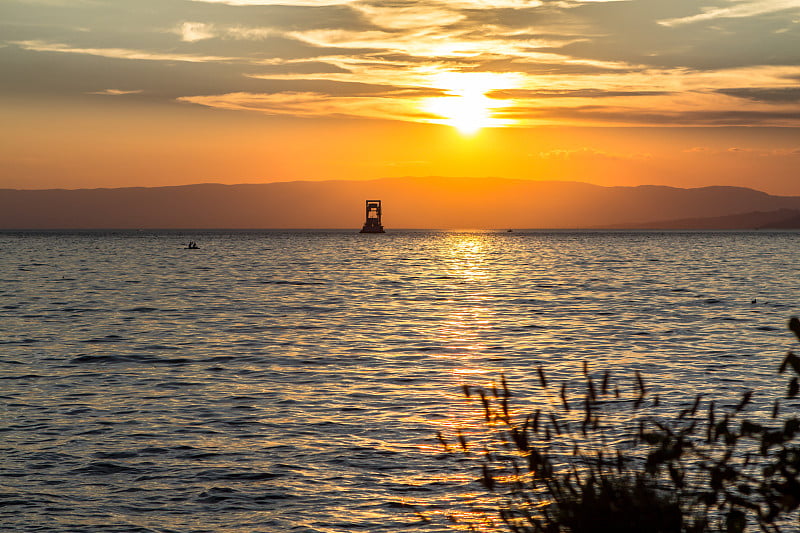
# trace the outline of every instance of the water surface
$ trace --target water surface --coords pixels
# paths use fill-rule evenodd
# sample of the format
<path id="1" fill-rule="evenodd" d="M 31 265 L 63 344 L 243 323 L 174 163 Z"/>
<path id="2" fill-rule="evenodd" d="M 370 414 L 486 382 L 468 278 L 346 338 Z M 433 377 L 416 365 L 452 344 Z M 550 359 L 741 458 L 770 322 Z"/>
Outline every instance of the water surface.
<path id="1" fill-rule="evenodd" d="M 767 394 L 779 383 L 774 370 L 793 340 L 783 325 L 800 307 L 800 235 L 796 233 L 658 233 L 552 232 L 482 233 L 398 232 L 383 234 L 299 232 L 86 232 L 0 233 L 0 527 L 8 531 L 123 532 L 443 532 L 441 526 L 421 524 L 403 503 L 449 506 L 468 478 L 441 457 L 435 431 L 468 424 L 472 411 L 460 398 L 460 383 L 484 384 L 504 373 L 522 401 L 532 393 L 536 366 L 542 364 L 554 380 L 578 378 L 584 360 L 598 371 L 610 368 L 619 376 L 639 370 L 667 407 L 689 402 L 697 392 L 729 400 L 748 387 Z M 199 242 L 200 250 L 183 249 L 190 239 Z"/>

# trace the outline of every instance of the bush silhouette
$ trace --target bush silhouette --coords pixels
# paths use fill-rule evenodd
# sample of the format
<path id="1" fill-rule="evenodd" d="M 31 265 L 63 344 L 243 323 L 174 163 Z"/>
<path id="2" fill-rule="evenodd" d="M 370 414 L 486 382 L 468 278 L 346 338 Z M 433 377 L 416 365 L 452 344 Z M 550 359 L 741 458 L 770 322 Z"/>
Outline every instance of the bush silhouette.
<path id="1" fill-rule="evenodd" d="M 503 529 L 516 533 L 605 532 L 690 533 L 798 530 L 800 498 L 800 421 L 794 412 L 781 415 L 782 402 L 799 394 L 800 357 L 789 351 L 777 372 L 790 372 L 785 397 L 774 398 L 770 416 L 746 417 L 754 392 L 746 391 L 737 404 L 723 409 L 697 395 L 691 406 L 668 417 L 657 413 L 660 401 L 649 393 L 643 378 L 637 373 L 632 387 L 621 386 L 609 373 L 592 374 L 585 363 L 583 381 L 578 387 L 549 383 L 543 368 L 539 367 L 537 389 L 546 402 L 526 415 L 511 408 L 511 393 L 503 376 L 493 387 L 463 387 L 467 401 L 476 402 L 483 415 L 480 431 L 436 436 L 447 453 L 476 472 L 481 495 L 444 515 L 460 528 L 476 532 Z M 788 327 L 800 340 L 800 321 L 793 316 Z"/>

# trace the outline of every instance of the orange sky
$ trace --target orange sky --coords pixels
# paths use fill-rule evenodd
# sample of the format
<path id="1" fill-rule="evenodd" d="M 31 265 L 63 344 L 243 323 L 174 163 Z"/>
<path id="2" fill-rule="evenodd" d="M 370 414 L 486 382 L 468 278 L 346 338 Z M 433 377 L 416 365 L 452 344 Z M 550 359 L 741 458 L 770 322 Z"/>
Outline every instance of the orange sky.
<path id="1" fill-rule="evenodd" d="M 70 2 L 63 0 L 4 0 L 0 10 L 0 188 L 70 188 L 169 185 L 208 182 L 231 183 L 414 176 L 486 176 L 583 181 L 606 185 L 664 184 L 687 187 L 717 184 L 747 186 L 777 194 L 800 193 L 800 0 L 729 0 L 723 3 L 575 0 L 559 2 L 515 0 L 364 1 L 249 0 Z"/>

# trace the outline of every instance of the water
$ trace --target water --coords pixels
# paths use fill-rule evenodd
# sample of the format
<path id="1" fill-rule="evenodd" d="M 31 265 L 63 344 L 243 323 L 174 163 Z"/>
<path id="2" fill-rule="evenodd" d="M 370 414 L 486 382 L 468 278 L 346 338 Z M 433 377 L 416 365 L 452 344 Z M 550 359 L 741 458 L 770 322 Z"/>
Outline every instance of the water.
<path id="1" fill-rule="evenodd" d="M 553 380 L 576 378 L 585 360 L 597 371 L 609 368 L 622 377 L 639 370 L 667 407 L 689 403 L 697 391 L 729 401 L 747 388 L 768 392 L 781 382 L 774 371 L 793 340 L 783 324 L 800 310 L 800 233 L 465 233 L 401 232 L 382 235 L 300 232 L 101 232 L 0 234 L 0 528 L 7 531 L 123 532 L 444 532 L 443 526 L 422 524 L 403 504 L 451 505 L 470 476 L 442 459 L 435 432 L 468 424 L 472 411 L 461 399 L 460 384 L 486 384 L 504 372 L 521 398 L 532 392 L 536 365 L 543 364 Z M 200 250 L 182 249 L 189 240 L 199 241 Z"/>

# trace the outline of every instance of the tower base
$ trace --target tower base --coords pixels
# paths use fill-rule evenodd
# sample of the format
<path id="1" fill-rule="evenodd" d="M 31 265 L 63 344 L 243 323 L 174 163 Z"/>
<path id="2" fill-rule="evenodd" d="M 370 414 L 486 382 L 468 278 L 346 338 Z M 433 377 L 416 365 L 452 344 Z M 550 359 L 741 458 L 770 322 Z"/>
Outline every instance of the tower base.
<path id="1" fill-rule="evenodd" d="M 359 233 L 385 233 L 384 229 L 382 225 L 376 224 L 365 223 Z"/>

